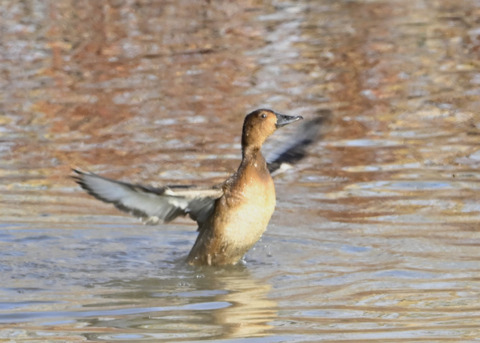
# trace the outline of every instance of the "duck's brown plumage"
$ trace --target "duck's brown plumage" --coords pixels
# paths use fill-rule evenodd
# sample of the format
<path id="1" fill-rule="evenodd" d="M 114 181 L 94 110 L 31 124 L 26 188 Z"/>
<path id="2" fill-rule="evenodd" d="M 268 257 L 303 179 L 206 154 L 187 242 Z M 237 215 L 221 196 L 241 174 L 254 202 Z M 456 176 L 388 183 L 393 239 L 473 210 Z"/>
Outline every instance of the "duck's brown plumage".
<path id="1" fill-rule="evenodd" d="M 213 214 L 205 224 L 199 227 L 199 235 L 188 257 L 188 262 L 192 264 L 207 265 L 223 265 L 236 263 L 259 239 L 265 230 L 275 208 L 275 188 L 266 163 L 259 149 L 252 149 L 244 154 L 242 161 L 237 172 L 222 185 L 223 195 L 215 203 Z"/>
<path id="2" fill-rule="evenodd" d="M 149 224 L 155 224 L 160 221 L 168 222 L 180 215 L 188 215 L 198 223 L 199 235 L 187 258 L 188 263 L 194 265 L 227 265 L 237 263 L 243 256 L 258 240 L 266 229 L 275 207 L 275 190 L 269 168 L 261 152 L 261 147 L 265 140 L 279 127 L 301 119 L 302 117 L 285 116 L 266 109 L 259 109 L 247 115 L 244 122 L 242 136 L 242 160 L 237 171 L 222 184 L 211 188 L 200 188 L 188 186 L 169 186 L 158 188 L 135 185 L 106 178 L 97 175 L 76 170 L 75 179 L 88 193 L 105 202 L 114 204 L 118 208 L 141 218 Z M 291 146 L 298 150 L 300 146 L 296 143 Z M 280 156 L 285 159 L 285 152 Z"/>

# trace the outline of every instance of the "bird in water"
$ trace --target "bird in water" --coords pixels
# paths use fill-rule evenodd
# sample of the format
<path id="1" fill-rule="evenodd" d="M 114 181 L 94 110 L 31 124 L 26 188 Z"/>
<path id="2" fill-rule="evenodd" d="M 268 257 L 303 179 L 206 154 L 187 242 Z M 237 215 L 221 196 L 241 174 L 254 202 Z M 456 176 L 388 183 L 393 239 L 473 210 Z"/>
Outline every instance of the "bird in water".
<path id="1" fill-rule="evenodd" d="M 291 116 L 277 113 L 268 109 L 258 109 L 247 115 L 244 120 L 241 143 L 242 149 L 242 159 L 237 171 L 221 184 L 208 188 L 192 186 L 176 186 L 152 187 L 118 181 L 94 174 L 74 169 L 74 179 L 87 193 L 104 202 L 113 204 L 117 208 L 140 218 L 147 224 L 167 223 L 179 216 L 188 216 L 198 223 L 198 236 L 187 258 L 187 263 L 194 265 L 209 265 L 216 266 L 237 264 L 244 255 L 260 238 L 266 229 L 274 210 L 276 202 L 275 190 L 271 173 L 278 172 L 285 163 L 295 163 L 306 155 L 306 147 L 312 143 L 318 135 L 318 128 L 329 115 L 324 115 L 306 123 L 297 138 L 281 151 L 271 163 L 267 163 L 260 149 L 266 139 L 281 127 L 303 119 L 301 116 Z"/>

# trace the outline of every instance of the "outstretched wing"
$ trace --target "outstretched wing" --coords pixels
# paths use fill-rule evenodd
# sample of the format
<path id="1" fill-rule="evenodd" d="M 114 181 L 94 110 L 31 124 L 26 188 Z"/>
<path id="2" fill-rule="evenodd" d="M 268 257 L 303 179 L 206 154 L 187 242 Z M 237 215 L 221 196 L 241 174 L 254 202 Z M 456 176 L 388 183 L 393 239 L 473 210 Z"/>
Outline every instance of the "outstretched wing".
<path id="1" fill-rule="evenodd" d="M 189 215 L 194 220 L 198 222 L 200 226 L 210 215 L 213 210 L 215 200 L 219 198 L 223 193 L 220 188 L 202 188 L 191 186 L 169 186 L 157 188 L 123 182 L 110 179 L 91 173 L 84 172 L 74 169 L 75 174 L 73 177 L 78 184 L 88 193 L 98 199 L 112 204 L 119 209 L 140 218 L 147 224 L 156 224 L 161 221 L 168 222 L 179 216 Z"/>
<path id="2" fill-rule="evenodd" d="M 271 156 L 267 156 L 267 165 L 269 170 L 272 175 L 278 174 L 283 168 L 293 165 L 302 159 L 307 155 L 308 147 L 320 139 L 322 130 L 321 129 L 331 116 L 331 110 L 322 110 L 319 114 L 320 116 L 304 122 L 298 130 L 294 138 L 292 138 L 290 143 L 282 147 L 275 153 Z"/>

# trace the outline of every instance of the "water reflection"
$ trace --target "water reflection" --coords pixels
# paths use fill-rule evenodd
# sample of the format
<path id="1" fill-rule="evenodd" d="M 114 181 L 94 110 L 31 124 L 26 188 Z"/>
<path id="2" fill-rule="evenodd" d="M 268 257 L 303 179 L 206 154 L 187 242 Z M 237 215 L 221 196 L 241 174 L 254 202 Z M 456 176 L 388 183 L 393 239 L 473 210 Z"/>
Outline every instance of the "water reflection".
<path id="1" fill-rule="evenodd" d="M 267 297 L 271 286 L 253 278 L 244 266 L 217 270 L 207 269 L 190 271 L 191 275 L 181 280 L 159 280 L 153 279 L 137 280 L 127 283 L 121 280 L 117 282 L 112 280 L 111 284 L 126 290 L 125 292 L 104 295 L 108 299 L 114 299 L 123 307 L 122 302 L 129 303 L 134 303 L 147 298 L 150 306 L 143 311 L 136 306 L 130 313 L 124 309 L 117 311 L 100 311 L 100 315 L 109 317 L 108 322 L 99 324 L 96 319 L 91 322 L 92 326 L 103 326 L 126 329 L 133 328 L 147 337 L 165 339 L 169 337 L 168 332 L 172 331 L 171 337 L 178 337 L 180 331 L 184 338 L 197 339 L 209 337 L 219 339 L 239 337 L 258 337 L 269 335 L 270 322 L 277 317 L 276 302 Z M 109 339 L 116 339 L 113 335 Z"/>

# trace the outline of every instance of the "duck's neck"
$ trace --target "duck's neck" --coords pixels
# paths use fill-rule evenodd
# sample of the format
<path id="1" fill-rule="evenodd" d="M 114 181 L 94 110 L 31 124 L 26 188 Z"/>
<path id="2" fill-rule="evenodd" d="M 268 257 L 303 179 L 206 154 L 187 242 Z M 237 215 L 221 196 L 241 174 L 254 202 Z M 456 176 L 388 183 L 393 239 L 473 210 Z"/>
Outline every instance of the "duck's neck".
<path id="1" fill-rule="evenodd" d="M 242 146 L 242 161 L 251 161 L 255 160 L 259 157 L 263 158 L 262 154 L 261 153 L 260 147 L 252 146 Z"/>
<path id="2" fill-rule="evenodd" d="M 259 173 L 268 172 L 267 165 L 266 167 L 266 162 L 261 152 L 260 147 L 247 146 L 242 148 L 242 161 L 240 167 L 246 168 L 249 166 L 254 167 Z"/>
<path id="3" fill-rule="evenodd" d="M 266 181 L 271 180 L 271 176 L 268 170 L 265 159 L 261 153 L 260 148 L 253 148 L 250 146 L 246 148 L 242 146 L 242 160 L 237 170 L 224 184 L 223 189 L 225 193 L 235 194 L 243 197 L 245 187 L 251 185 L 251 180 L 262 180 Z"/>

